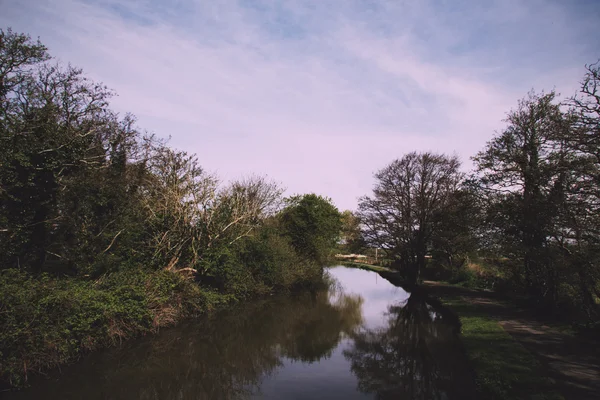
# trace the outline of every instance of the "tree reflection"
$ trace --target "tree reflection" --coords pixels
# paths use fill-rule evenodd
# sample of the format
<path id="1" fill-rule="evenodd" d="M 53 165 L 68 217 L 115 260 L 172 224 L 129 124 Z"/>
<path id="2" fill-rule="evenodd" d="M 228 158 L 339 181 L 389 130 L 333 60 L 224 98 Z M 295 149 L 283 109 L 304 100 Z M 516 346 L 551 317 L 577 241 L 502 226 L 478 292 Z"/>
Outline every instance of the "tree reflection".
<path id="1" fill-rule="evenodd" d="M 354 342 L 352 347 L 344 352 L 345 357 L 351 362 L 351 369 L 359 381 L 359 390 L 366 393 L 374 393 L 377 399 L 439 399 L 450 398 L 467 399 L 473 396 L 471 379 L 457 340 L 457 326 L 452 315 L 439 308 L 434 309 L 422 295 L 414 293 L 405 301 L 389 307 L 387 326 L 383 328 L 361 330 L 353 335 Z"/>
<path id="2" fill-rule="evenodd" d="M 288 334 L 281 344 L 283 355 L 294 360 L 305 362 L 315 362 L 330 356 L 332 352 L 337 346 L 343 334 L 350 335 L 362 322 L 361 306 L 363 299 L 358 296 L 350 296 L 336 291 L 318 292 L 312 300 L 313 307 L 305 308 L 305 305 L 300 305 L 299 316 L 288 327 Z"/>
<path id="3" fill-rule="evenodd" d="M 344 335 L 351 335 L 362 322 L 362 297 L 350 296 L 335 289 L 330 290 L 293 296 L 284 296 L 247 304 L 177 328 L 163 331 L 158 335 L 141 341 L 125 351 L 116 349 L 93 355 L 57 382 L 41 382 L 31 391 L 21 392 L 22 398 L 38 398 L 41 393 L 45 399 L 105 399 L 232 399 L 245 398 L 258 392 L 263 378 L 275 372 L 282 363 L 283 357 L 304 362 L 314 362 L 330 355 Z"/>

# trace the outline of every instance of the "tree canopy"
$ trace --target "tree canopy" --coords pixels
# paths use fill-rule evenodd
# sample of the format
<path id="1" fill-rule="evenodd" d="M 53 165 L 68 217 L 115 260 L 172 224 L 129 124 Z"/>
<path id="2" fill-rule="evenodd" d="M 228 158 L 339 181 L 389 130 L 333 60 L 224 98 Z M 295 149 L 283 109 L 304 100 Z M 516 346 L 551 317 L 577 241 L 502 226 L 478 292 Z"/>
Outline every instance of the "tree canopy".
<path id="1" fill-rule="evenodd" d="M 287 200 L 287 205 L 281 212 L 281 223 L 284 230 L 289 235 L 292 244 L 299 253 L 307 257 L 323 260 L 327 257 L 329 251 L 337 244 L 342 226 L 341 215 L 337 208 L 332 204 L 330 199 L 314 194 L 308 194 L 300 196 L 293 196 Z"/>
<path id="2" fill-rule="evenodd" d="M 375 174 L 376 181 L 372 197 L 366 196 L 360 199 L 358 214 L 362 224 L 365 241 L 371 245 L 386 250 L 400 268 L 406 272 L 409 280 L 415 283 L 418 279 L 420 271 L 425 267 L 425 258 L 428 253 L 434 236 L 438 230 L 437 217 L 450 204 L 452 196 L 458 189 L 461 177 L 459 170 L 460 163 L 457 158 L 431 153 L 417 153 L 413 152 L 393 162 Z"/>

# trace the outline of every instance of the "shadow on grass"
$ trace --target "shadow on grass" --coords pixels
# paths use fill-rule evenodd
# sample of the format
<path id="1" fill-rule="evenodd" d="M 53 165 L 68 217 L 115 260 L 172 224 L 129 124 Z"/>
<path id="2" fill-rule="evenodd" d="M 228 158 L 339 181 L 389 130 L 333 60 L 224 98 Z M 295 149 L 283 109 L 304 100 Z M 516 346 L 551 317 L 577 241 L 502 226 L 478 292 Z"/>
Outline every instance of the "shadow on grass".
<path id="1" fill-rule="evenodd" d="M 556 390 L 570 400 L 597 399 L 600 392 L 600 348 L 597 336 L 591 336 L 585 331 L 579 332 L 563 322 L 555 316 L 540 313 L 534 308 L 523 306 L 527 303 L 520 298 L 508 300 L 504 295 L 488 291 L 467 289 L 433 282 L 426 282 L 424 286 L 430 294 L 439 298 L 459 316 L 463 327 L 462 337 L 470 357 L 480 359 L 479 364 L 473 363 L 477 373 L 492 376 L 483 383 L 491 387 L 495 385 L 494 381 L 507 381 L 506 385 L 500 383 L 497 398 L 519 398 L 501 393 L 524 393 L 520 398 L 528 398 L 528 391 L 536 398 L 556 398 Z"/>
<path id="2" fill-rule="evenodd" d="M 490 316 L 488 306 L 483 307 L 469 303 L 459 297 L 445 298 L 443 302 L 459 315 L 462 326 L 461 331 L 462 341 L 476 375 L 477 386 L 482 398 L 493 399 L 561 399 L 564 398 L 556 392 L 554 380 L 548 377 L 546 372 L 538 360 L 500 326 L 496 319 Z"/>

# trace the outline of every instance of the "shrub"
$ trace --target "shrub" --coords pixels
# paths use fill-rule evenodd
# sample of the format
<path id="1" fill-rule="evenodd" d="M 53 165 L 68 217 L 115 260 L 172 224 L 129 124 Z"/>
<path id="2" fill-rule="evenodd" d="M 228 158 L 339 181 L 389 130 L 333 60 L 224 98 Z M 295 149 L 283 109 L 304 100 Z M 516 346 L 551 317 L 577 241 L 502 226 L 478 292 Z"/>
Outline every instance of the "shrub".
<path id="1" fill-rule="evenodd" d="M 463 267 L 458 269 L 454 271 L 452 278 L 450 279 L 450 283 L 456 284 L 460 284 L 462 286 L 469 287 L 473 287 L 477 286 L 478 276 L 475 271 L 467 267 Z"/>
<path id="2" fill-rule="evenodd" d="M 39 371 L 75 359 L 83 353 L 99 347 L 114 344 L 130 337 L 153 331 L 162 326 L 170 325 L 185 316 L 207 310 L 229 300 L 226 296 L 217 296 L 213 293 L 203 291 L 196 285 L 168 271 L 145 272 L 141 269 L 108 275 L 96 281 L 67 278 L 59 279 L 44 275 L 37 277 L 10 268 L 0 273 L 0 356 L 3 361 L 0 373 L 3 380 L 14 386 L 24 385 L 29 371 Z"/>

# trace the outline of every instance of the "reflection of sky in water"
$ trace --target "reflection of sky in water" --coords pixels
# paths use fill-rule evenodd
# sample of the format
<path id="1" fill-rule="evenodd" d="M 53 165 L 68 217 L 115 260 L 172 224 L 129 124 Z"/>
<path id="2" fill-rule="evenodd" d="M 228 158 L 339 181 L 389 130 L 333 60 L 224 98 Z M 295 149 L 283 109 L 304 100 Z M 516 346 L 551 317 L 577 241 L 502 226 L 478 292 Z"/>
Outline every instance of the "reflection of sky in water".
<path id="1" fill-rule="evenodd" d="M 283 359 L 283 365 L 271 376 L 266 378 L 262 383 L 260 392 L 254 397 L 262 399 L 314 399 L 318 398 L 337 399 L 371 399 L 375 398 L 374 394 L 367 394 L 357 391 L 357 380 L 350 370 L 349 361 L 343 356 L 343 351 L 352 346 L 352 339 L 344 338 L 330 356 L 313 363 L 295 362 L 287 358 Z M 405 301 L 409 295 L 402 288 L 396 287 L 376 273 L 364 270 L 342 267 L 336 267 L 329 270 L 330 275 L 336 279 L 345 295 L 360 295 L 364 301 L 362 305 L 363 327 L 368 328 L 374 328 L 386 326 L 386 314 L 390 304 Z"/>
<path id="2" fill-rule="evenodd" d="M 364 302 L 362 307 L 362 311 L 365 327 L 371 328 L 384 325 L 385 320 L 384 313 L 386 314 L 389 304 L 408 299 L 408 293 L 401 288 L 395 286 L 375 273 L 370 271 L 348 268 L 333 268 L 328 271 L 341 285 L 345 294 L 358 294 L 363 298 Z"/>

